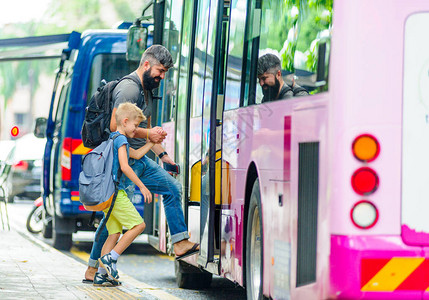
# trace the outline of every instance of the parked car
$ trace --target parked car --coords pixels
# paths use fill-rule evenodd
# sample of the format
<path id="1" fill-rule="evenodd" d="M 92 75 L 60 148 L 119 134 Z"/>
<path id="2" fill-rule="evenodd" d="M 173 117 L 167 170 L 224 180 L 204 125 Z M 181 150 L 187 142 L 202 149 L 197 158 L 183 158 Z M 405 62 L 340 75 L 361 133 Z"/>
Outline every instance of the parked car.
<path id="1" fill-rule="evenodd" d="M 7 183 L 9 197 L 8 198 L 9 202 L 13 202 L 16 197 L 24 198 L 33 200 L 41 196 L 42 161 L 46 139 L 41 138 L 37 138 L 32 134 L 27 134 L 22 137 L 14 141 L 14 154 L 12 157 L 12 168 Z"/>

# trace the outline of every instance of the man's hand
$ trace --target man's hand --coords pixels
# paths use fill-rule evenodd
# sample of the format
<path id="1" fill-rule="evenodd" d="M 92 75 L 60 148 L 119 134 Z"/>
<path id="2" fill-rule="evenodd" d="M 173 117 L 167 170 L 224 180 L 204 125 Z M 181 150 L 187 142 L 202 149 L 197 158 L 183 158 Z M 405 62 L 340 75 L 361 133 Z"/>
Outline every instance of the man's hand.
<path id="1" fill-rule="evenodd" d="M 152 201 L 152 195 L 150 191 L 144 186 L 143 186 L 139 188 L 141 189 L 140 190 L 144 198 L 144 201 L 147 203 L 151 203 Z"/>
<path id="2" fill-rule="evenodd" d="M 168 156 L 170 155 L 164 155 L 163 157 L 162 155 L 161 161 L 162 159 L 163 163 L 166 163 L 174 165 L 177 164 Z"/>
<path id="3" fill-rule="evenodd" d="M 158 144 L 162 142 L 165 138 L 167 135 L 167 134 L 162 128 L 157 126 L 158 127 L 154 127 L 147 130 L 149 130 L 149 140 L 154 143 Z"/>

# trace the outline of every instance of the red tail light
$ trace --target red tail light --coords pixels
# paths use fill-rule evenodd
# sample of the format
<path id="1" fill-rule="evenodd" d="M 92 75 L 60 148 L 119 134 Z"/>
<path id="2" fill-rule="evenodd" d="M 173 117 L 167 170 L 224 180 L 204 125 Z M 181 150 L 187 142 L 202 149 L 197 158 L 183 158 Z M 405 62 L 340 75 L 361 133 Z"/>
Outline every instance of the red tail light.
<path id="1" fill-rule="evenodd" d="M 378 187 L 379 183 L 379 180 L 377 175 L 375 171 L 370 168 L 366 167 L 363 167 L 357 170 L 356 170 L 352 176 L 352 180 L 351 181 L 354 191 L 360 195 L 368 195 L 374 192 L 375 192 Z"/>
<path id="2" fill-rule="evenodd" d="M 19 162 L 13 165 L 14 170 L 15 169 L 24 170 L 28 170 L 28 162 L 24 161 L 19 161 Z"/>
<path id="3" fill-rule="evenodd" d="M 64 138 L 61 156 L 62 177 L 62 180 L 69 181 L 71 180 L 71 168 L 72 138 Z"/>

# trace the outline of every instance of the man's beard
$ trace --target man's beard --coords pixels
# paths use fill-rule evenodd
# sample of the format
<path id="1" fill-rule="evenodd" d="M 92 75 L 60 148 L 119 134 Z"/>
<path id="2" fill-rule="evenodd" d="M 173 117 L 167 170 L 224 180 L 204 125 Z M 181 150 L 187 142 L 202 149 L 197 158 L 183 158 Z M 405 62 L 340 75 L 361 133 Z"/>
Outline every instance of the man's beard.
<path id="1" fill-rule="evenodd" d="M 272 86 L 265 84 L 262 86 L 262 91 L 265 99 L 263 100 L 268 101 L 275 100 L 279 94 L 280 84 L 279 80 L 275 77 L 275 84 Z"/>
<path id="2" fill-rule="evenodd" d="M 160 83 L 160 82 L 162 78 L 158 76 L 157 77 L 153 77 L 150 75 L 151 69 L 150 67 L 150 69 L 144 72 L 143 75 L 143 82 L 144 88 L 148 90 L 152 90 L 159 87 Z M 156 83 L 155 79 L 159 79 L 158 83 L 157 81 Z"/>

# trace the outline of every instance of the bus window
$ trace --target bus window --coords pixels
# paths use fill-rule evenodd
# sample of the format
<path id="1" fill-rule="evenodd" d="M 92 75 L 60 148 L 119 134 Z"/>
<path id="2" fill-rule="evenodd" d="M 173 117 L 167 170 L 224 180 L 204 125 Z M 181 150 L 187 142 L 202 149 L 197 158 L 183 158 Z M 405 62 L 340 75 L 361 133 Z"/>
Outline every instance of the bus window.
<path id="1" fill-rule="evenodd" d="M 255 104 L 256 75 L 258 51 L 259 47 L 261 16 L 261 0 L 249 0 L 249 5 L 247 9 L 247 14 L 245 34 L 244 54 L 245 56 L 243 63 L 242 80 L 244 80 L 244 84 L 242 87 L 242 100 L 241 105 L 244 106 Z"/>
<path id="2" fill-rule="evenodd" d="M 329 62 L 330 42 L 332 18 L 332 1 L 315 1 L 307 0 L 301 2 L 299 28 L 299 34 L 294 59 L 295 74 L 296 78 L 295 82 L 309 90 L 311 94 L 314 94 L 328 90 L 328 86 L 327 82 Z"/>
<path id="3" fill-rule="evenodd" d="M 170 0 L 166 2 L 166 10 L 164 26 L 164 43 L 172 55 L 174 64 L 172 68 L 166 73 L 164 86 L 164 93 L 163 91 L 164 98 L 162 102 L 162 122 L 170 122 L 173 116 L 176 103 L 177 93 L 177 88 L 179 68 L 179 53 L 181 41 L 180 40 L 180 29 L 182 26 L 182 9 L 170 9 L 183 6 L 183 0 Z"/>
<path id="4" fill-rule="evenodd" d="M 265 102 L 313 94 L 327 90 L 327 84 L 330 43 L 330 35 L 332 15 L 332 1 L 295 0 L 275 2 L 264 0 L 252 0 L 247 23 L 247 42 L 246 79 L 245 93 L 243 105 L 259 104 Z"/>
<path id="5" fill-rule="evenodd" d="M 299 27 L 300 5 L 303 1 L 294 0 L 296 1 L 285 1 L 279 2 L 263 1 L 261 11 L 261 23 L 259 44 L 256 97 L 256 104 L 260 103 L 293 97 L 293 79 L 295 71 L 294 65 L 295 51 L 297 46 Z M 303 88 L 302 93 L 308 94 Z M 277 23 L 273 20 L 281 20 Z"/>
<path id="6" fill-rule="evenodd" d="M 228 84 L 225 90 L 225 110 L 231 110 L 239 107 L 241 94 L 241 85 L 242 65 L 244 46 L 244 37 L 246 21 L 244 17 L 246 15 L 247 5 L 247 1 L 232 0 L 231 3 L 231 15 L 230 28 L 227 71 L 227 75 Z"/>
<path id="7" fill-rule="evenodd" d="M 188 131 L 183 129 L 187 129 L 188 109 L 188 105 L 190 81 L 189 74 L 192 67 L 191 52 L 193 36 L 194 1 L 189 0 L 183 2 L 183 19 L 180 49 L 180 65 L 178 65 L 179 72 L 178 77 L 177 99 L 176 120 L 176 124 L 175 161 L 184 168 L 187 168 L 187 143 L 182 142 L 188 140 Z M 183 187 L 185 187 L 183 194 L 184 199 L 188 199 L 188 188 L 187 179 L 183 173 L 178 175 L 177 178 Z"/>
<path id="8" fill-rule="evenodd" d="M 127 61 L 125 55 L 126 54 L 99 54 L 94 57 L 92 64 L 90 78 L 88 88 L 88 94 L 87 101 L 89 101 L 91 97 L 96 91 L 100 85 L 102 78 L 108 82 L 119 78 L 128 74 L 137 69 L 139 62 L 137 61 Z"/>

